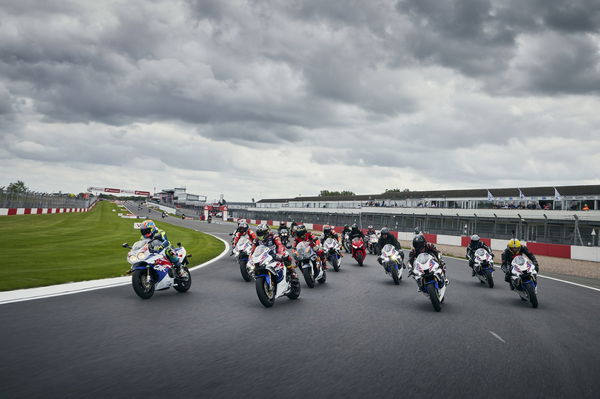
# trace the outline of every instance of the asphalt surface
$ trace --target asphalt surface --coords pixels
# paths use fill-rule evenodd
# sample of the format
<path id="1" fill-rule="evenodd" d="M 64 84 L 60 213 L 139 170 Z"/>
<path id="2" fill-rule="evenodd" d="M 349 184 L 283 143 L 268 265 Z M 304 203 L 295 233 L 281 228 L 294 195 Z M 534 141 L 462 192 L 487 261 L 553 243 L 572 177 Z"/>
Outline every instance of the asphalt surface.
<path id="1" fill-rule="evenodd" d="M 274 307 L 267 309 L 260 304 L 253 283 L 243 282 L 235 259 L 230 256 L 192 273 L 193 281 L 191 291 L 182 295 L 173 290 L 157 292 L 151 300 L 140 300 L 128 286 L 0 306 L 0 398 L 121 398 L 177 397 L 181 398 L 330 397 L 360 398 L 369 397 L 473 397 L 598 398 L 600 390 L 600 292 L 545 279 L 539 280 L 539 308 L 534 309 L 507 288 L 500 273 L 496 272 L 497 287 L 488 289 L 471 276 L 464 261 L 447 258 L 450 284 L 441 313 L 435 312 L 426 296 L 416 292 L 416 283 L 407 277 L 396 287 L 371 255 L 361 268 L 346 254 L 339 274 L 329 270 L 327 283 L 310 290 L 303 281 L 299 300 L 278 299 Z M 189 226 L 229 240 L 230 224 L 212 224 L 168 218 L 170 222 Z M 152 213 L 159 226 L 162 220 Z"/>

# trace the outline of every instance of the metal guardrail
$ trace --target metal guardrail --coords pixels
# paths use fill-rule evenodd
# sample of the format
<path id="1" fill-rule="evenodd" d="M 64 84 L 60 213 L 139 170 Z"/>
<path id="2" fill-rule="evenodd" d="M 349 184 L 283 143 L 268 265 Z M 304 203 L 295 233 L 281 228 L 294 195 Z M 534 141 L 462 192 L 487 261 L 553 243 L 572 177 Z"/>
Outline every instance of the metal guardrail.
<path id="1" fill-rule="evenodd" d="M 93 204 L 96 200 L 96 198 L 87 199 L 75 198 L 71 197 L 67 194 L 52 194 L 32 192 L 21 193 L 9 192 L 5 190 L 0 190 L 0 208 L 87 208 Z"/>

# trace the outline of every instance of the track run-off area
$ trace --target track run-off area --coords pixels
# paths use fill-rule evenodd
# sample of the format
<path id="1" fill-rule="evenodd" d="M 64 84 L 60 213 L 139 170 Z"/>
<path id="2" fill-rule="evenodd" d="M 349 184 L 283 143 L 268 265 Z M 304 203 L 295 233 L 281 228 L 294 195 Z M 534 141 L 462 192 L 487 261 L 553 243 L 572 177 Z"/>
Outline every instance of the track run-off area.
<path id="1" fill-rule="evenodd" d="M 280 397 L 297 398 L 324 397 L 482 397 L 597 398 L 600 391 L 600 292 L 550 279 L 539 279 L 539 308 L 534 309 L 508 288 L 500 271 L 495 273 L 496 286 L 492 290 L 479 283 L 463 260 L 447 258 L 449 285 L 441 313 L 435 312 L 426 296 L 416 292 L 416 283 L 405 275 L 398 287 L 371 255 L 362 268 L 346 253 L 339 274 L 329 269 L 326 283 L 309 290 L 301 279 L 302 290 L 299 300 L 278 299 L 272 309 L 263 308 L 257 297 L 254 284 L 243 282 L 235 257 L 226 257 L 192 272 L 193 282 L 189 293 L 181 294 L 173 290 L 158 292 L 149 300 L 141 300 L 128 285 L 30 301 L 0 305 L 1 379 L 0 398 L 62 397 L 135 398 L 169 397 L 236 398 Z M 169 232 L 169 223 L 197 229 L 228 241 L 234 225 L 181 220 L 170 217 L 164 221 L 153 211 L 157 225 Z M 123 252 L 123 271 L 129 269 Z M 138 233 L 132 230 L 132 242 Z"/>

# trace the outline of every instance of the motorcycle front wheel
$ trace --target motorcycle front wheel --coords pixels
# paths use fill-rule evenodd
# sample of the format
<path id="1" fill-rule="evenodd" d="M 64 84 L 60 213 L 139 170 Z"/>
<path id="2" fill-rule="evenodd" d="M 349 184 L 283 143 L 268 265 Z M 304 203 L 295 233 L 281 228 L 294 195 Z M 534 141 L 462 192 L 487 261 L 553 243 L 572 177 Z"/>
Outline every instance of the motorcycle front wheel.
<path id="1" fill-rule="evenodd" d="M 144 299 L 148 299 L 152 297 L 154 293 L 155 287 L 153 282 L 148 282 L 147 277 L 147 270 L 135 270 L 132 275 L 132 286 L 135 292 L 140 298 Z"/>
<path id="2" fill-rule="evenodd" d="M 491 271 L 489 270 L 485 270 L 485 274 L 487 283 L 489 288 L 493 288 L 494 286 L 493 276 Z"/>
<path id="3" fill-rule="evenodd" d="M 257 295 L 260 301 L 264 306 L 268 308 L 273 306 L 275 301 L 275 287 L 271 287 L 265 278 L 265 277 L 261 276 L 256 279 L 256 289 Z M 274 279 L 270 278 L 271 284 L 273 284 L 273 280 Z"/>
<path id="4" fill-rule="evenodd" d="M 535 287 L 531 284 L 525 284 L 524 287 L 527 294 L 532 307 L 537 309 L 538 305 L 538 302 L 537 295 L 535 291 Z"/>
<path id="5" fill-rule="evenodd" d="M 247 260 L 245 260 L 241 258 L 239 258 L 238 261 L 240 269 L 241 274 L 244 281 L 249 282 L 251 281 L 251 278 L 248 272 L 247 267 Z"/>
<path id="6" fill-rule="evenodd" d="M 426 286 L 427 288 L 427 292 L 430 298 L 432 304 L 434 308 L 437 312 L 441 312 L 441 305 L 436 288 L 434 284 L 428 284 Z"/>
<path id="7" fill-rule="evenodd" d="M 340 260 L 336 256 L 332 256 L 330 259 L 330 263 L 331 263 L 333 267 L 335 272 L 339 272 L 340 266 Z"/>
<path id="8" fill-rule="evenodd" d="M 306 282 L 307 286 L 310 288 L 314 288 L 315 284 L 314 278 L 312 274 L 312 267 L 307 267 L 309 268 L 302 268 L 302 273 Z"/>
<path id="9" fill-rule="evenodd" d="M 399 285 L 399 283 L 400 281 L 397 267 L 395 265 L 391 265 L 390 267 L 393 280 L 395 285 Z"/>

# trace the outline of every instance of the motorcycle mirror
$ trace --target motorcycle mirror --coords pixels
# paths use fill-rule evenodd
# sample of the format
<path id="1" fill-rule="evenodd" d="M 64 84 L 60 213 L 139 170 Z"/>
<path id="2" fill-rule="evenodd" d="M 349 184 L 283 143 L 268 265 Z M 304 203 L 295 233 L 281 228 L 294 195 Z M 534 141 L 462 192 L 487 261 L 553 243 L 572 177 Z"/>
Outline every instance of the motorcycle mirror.
<path id="1" fill-rule="evenodd" d="M 129 244 L 128 243 L 124 243 L 123 242 L 122 247 L 127 248 L 129 248 Z"/>

